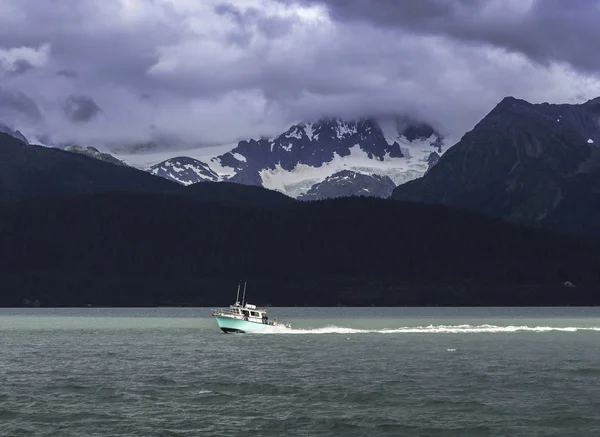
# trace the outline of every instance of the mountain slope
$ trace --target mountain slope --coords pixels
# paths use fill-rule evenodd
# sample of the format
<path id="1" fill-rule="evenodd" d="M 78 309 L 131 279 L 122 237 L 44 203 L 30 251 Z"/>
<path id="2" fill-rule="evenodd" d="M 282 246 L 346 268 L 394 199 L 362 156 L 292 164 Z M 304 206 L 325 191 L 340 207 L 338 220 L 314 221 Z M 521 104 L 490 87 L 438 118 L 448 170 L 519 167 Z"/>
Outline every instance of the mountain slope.
<path id="1" fill-rule="evenodd" d="M 57 149 L 28 145 L 9 135 L 0 133 L 0 200 L 16 200 L 37 197 L 45 197 L 116 191 L 154 192 L 173 189 L 178 186 L 172 182 L 151 175 L 146 172 L 127 167 L 118 166 L 85 156 Z"/>
<path id="2" fill-rule="evenodd" d="M 219 181 L 219 176 L 206 164 L 196 159 L 185 157 L 176 157 L 164 161 L 151 167 L 149 172 L 154 175 L 169 179 L 184 185 L 189 185 L 205 181 Z"/>
<path id="3" fill-rule="evenodd" d="M 19 130 L 14 130 L 12 129 L 8 126 L 2 123 L 0 123 L 0 133 L 6 134 L 11 136 L 23 142 L 24 143 L 29 144 L 28 140 L 25 137 Z"/>
<path id="4" fill-rule="evenodd" d="M 116 158 L 110 154 L 102 152 L 96 148 L 90 146 L 86 147 L 75 145 L 70 145 L 63 148 L 63 150 L 74 153 L 76 153 L 93 158 L 113 164 L 124 166 L 128 166 L 125 162 Z"/>
<path id="5" fill-rule="evenodd" d="M 529 225 L 545 226 L 560 231 L 600 235 L 599 197 L 600 185 L 600 98 L 578 105 L 533 104 L 512 98 L 506 98 L 442 157 L 436 165 L 422 178 L 400 186 L 393 193 L 393 199 L 435 203 L 478 212 Z"/>
<path id="6" fill-rule="evenodd" d="M 443 207 L 368 198 L 350 198 L 310 202 L 293 202 L 272 208 L 220 205 L 168 194 L 110 193 L 0 204 L 0 247 L 1 305 L 21 305 L 25 299 L 40 301 L 42 305 L 158 305 L 179 304 L 205 306 L 228 304 L 239 278 L 247 279 L 253 302 L 277 305 L 513 305 L 600 304 L 597 258 L 600 242 L 565 237 Z M 571 281 L 577 288 L 564 288 L 565 281 Z"/>
<path id="7" fill-rule="evenodd" d="M 326 178 L 323 182 L 318 183 L 312 186 L 308 192 L 299 196 L 298 200 L 320 200 L 339 197 L 362 196 L 367 196 L 385 198 L 389 197 L 396 185 L 389 177 L 376 175 L 358 173 L 348 170 L 344 170 Z"/>

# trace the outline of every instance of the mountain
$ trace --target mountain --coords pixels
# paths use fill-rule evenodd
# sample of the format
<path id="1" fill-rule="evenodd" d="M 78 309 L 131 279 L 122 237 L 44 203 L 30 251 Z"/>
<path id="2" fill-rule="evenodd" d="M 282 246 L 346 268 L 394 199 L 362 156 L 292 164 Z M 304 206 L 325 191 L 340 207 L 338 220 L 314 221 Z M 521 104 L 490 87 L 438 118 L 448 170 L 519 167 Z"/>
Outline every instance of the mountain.
<path id="1" fill-rule="evenodd" d="M 599 241 L 558 235 L 444 207 L 364 197 L 344 198 L 310 202 L 288 200 L 280 205 L 220 204 L 170 193 L 117 193 L 113 192 L 0 203 L 0 278 L 0 306 L 18 306 L 37 299 L 42 306 L 76 306 L 97 305 L 127 306 L 184 305 L 204 306 L 227 305 L 233 297 L 238 279 L 247 279 L 249 294 L 256 303 L 286 306 L 375 305 L 600 305 L 598 266 Z M 249 188 L 263 192 L 261 188 L 208 182 L 180 189 Z M 574 287 L 564 285 L 568 280 Z"/>
<path id="2" fill-rule="evenodd" d="M 197 182 L 211 181 L 215 182 L 220 180 L 219 175 L 214 172 L 207 164 L 199 160 L 187 157 L 176 157 L 164 161 L 151 167 L 149 172 L 154 175 L 169 179 L 184 185 L 189 185 L 199 183 Z"/>
<path id="3" fill-rule="evenodd" d="M 430 125 L 407 117 L 389 116 L 350 121 L 334 118 L 324 118 L 314 123 L 304 123 L 292 126 L 285 132 L 270 139 L 266 138 L 243 141 L 215 155 L 200 159 L 187 155 L 203 154 L 200 149 L 180 152 L 175 156 L 166 156 L 168 152 L 155 150 L 159 146 L 155 143 L 140 146 L 136 153 L 119 157 L 120 151 L 113 154 L 105 153 L 94 147 L 74 145 L 60 147 L 67 151 L 84 155 L 118 165 L 128 165 L 148 171 L 154 175 L 185 185 L 208 181 L 214 182 L 227 181 L 240 184 L 259 186 L 279 191 L 291 197 L 312 199 L 364 194 L 381 197 L 387 196 L 390 180 L 396 185 L 415 179 L 426 173 L 446 150 L 445 139 Z M 360 176 L 350 188 L 346 181 L 336 175 L 344 171 L 351 171 Z M 142 157 L 149 154 L 163 157 L 149 165 Z M 139 160 L 145 161 L 143 166 L 135 163 Z"/>
<path id="4" fill-rule="evenodd" d="M 25 136 L 18 130 L 14 130 L 12 129 L 8 126 L 2 123 L 0 123 L 0 133 L 6 134 L 11 136 L 21 141 L 26 144 L 30 144 L 29 143 Z"/>
<path id="5" fill-rule="evenodd" d="M 151 172 L 186 185 L 208 180 L 213 181 L 228 181 L 242 184 L 261 186 L 284 193 L 292 197 L 306 196 L 314 185 L 323 183 L 328 188 L 314 188 L 330 197 L 339 197 L 348 192 L 348 186 L 342 183 L 336 191 L 336 181 L 343 181 L 337 178 L 327 179 L 342 171 L 351 171 L 357 174 L 376 176 L 391 179 L 395 185 L 408 181 L 423 175 L 446 150 L 444 138 L 429 125 L 404 117 L 383 117 L 349 121 L 327 117 L 315 123 L 304 123 L 292 126 L 285 132 L 271 139 L 264 138 L 241 141 L 229 151 L 203 161 L 187 157 L 170 158 L 150 167 Z M 376 192 L 385 193 L 386 189 L 380 189 Z"/>
<path id="6" fill-rule="evenodd" d="M 75 153 L 40 146 L 28 145 L 12 136 L 0 132 L 0 200 L 19 200 L 36 197 L 64 196 L 114 191 L 141 192 L 158 192 L 178 188 L 177 184 L 133 168 L 115 165 Z"/>
<path id="7" fill-rule="evenodd" d="M 87 147 L 75 145 L 70 145 L 63 148 L 63 150 L 74 153 L 80 154 L 100 160 L 117 165 L 126 166 L 128 165 L 125 162 L 107 153 L 104 153 L 94 147 L 88 146 Z"/>
<path id="8" fill-rule="evenodd" d="M 344 170 L 326 178 L 323 182 L 319 182 L 311 187 L 308 192 L 299 196 L 298 199 L 303 200 L 319 200 L 339 197 L 362 196 L 368 196 L 386 198 L 390 196 L 396 186 L 389 177 L 376 175 L 358 173 L 348 170 Z"/>
<path id="9" fill-rule="evenodd" d="M 393 194 L 394 199 L 440 204 L 485 214 L 528 225 L 545 227 L 559 231 L 600 236 L 600 97 L 582 104 L 534 104 L 508 96 L 499 104 L 439 160 L 437 164 L 423 177 L 398 187 Z"/>

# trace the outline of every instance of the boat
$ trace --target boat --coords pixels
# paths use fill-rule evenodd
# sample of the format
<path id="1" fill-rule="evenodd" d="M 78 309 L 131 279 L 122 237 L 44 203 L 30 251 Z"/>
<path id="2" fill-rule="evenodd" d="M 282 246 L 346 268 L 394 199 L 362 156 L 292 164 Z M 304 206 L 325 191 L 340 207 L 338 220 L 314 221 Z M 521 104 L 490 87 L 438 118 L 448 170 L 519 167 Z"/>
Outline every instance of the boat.
<path id="1" fill-rule="evenodd" d="M 291 326 L 289 323 L 281 323 L 276 319 L 270 321 L 267 313 L 267 309 L 258 307 L 245 301 L 246 289 L 247 284 L 245 281 L 242 300 L 240 303 L 239 298 L 241 283 L 238 284 L 237 294 L 235 303 L 226 309 L 212 309 L 212 316 L 214 316 L 219 327 L 224 333 L 253 333 L 268 332 L 269 328 L 277 327 L 290 330 Z"/>

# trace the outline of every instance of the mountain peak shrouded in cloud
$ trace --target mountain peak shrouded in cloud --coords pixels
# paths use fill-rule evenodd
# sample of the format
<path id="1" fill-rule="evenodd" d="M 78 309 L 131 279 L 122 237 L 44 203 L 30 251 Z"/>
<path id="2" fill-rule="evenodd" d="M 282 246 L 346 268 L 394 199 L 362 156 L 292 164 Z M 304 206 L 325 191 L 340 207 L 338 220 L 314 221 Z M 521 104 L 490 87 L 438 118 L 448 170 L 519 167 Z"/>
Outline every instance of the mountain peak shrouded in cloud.
<path id="1" fill-rule="evenodd" d="M 600 37 L 600 8 L 596 1 L 456 0 L 382 0 L 375 3 L 358 0 L 208 0 L 196 3 L 185 0 L 124 1 L 64 0 L 3 0 L 0 9 L 0 119 L 23 130 L 62 143 L 126 145 L 149 142 L 157 136 L 176 137 L 188 145 L 233 143 L 240 139 L 274 135 L 295 123 L 327 116 L 354 119 L 384 113 L 402 113 L 434 125 L 447 136 L 457 137 L 473 127 L 503 96 L 512 95 L 533 102 L 558 102 L 581 103 L 600 95 L 600 64 L 596 44 Z"/>

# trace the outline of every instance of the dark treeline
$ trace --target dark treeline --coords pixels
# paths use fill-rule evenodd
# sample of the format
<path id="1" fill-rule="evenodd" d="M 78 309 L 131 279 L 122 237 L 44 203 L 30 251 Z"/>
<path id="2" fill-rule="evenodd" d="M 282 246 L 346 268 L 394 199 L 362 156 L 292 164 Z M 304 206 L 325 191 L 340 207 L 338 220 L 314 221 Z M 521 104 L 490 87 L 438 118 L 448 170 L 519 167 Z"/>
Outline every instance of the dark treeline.
<path id="1" fill-rule="evenodd" d="M 307 203 L 301 202 L 262 207 L 199 201 L 184 195 L 141 194 L 104 194 L 0 204 L 0 306 L 18 306 L 37 300 L 44 306 L 114 305 L 119 306 L 166 305 L 228 305 L 234 298 L 238 279 L 248 279 L 249 300 L 258 304 L 289 305 L 587 305 L 600 303 L 600 243 L 522 227 L 490 218 L 436 206 L 366 198 L 350 198 Z M 574 283 L 575 287 L 564 287 L 565 280 Z"/>

